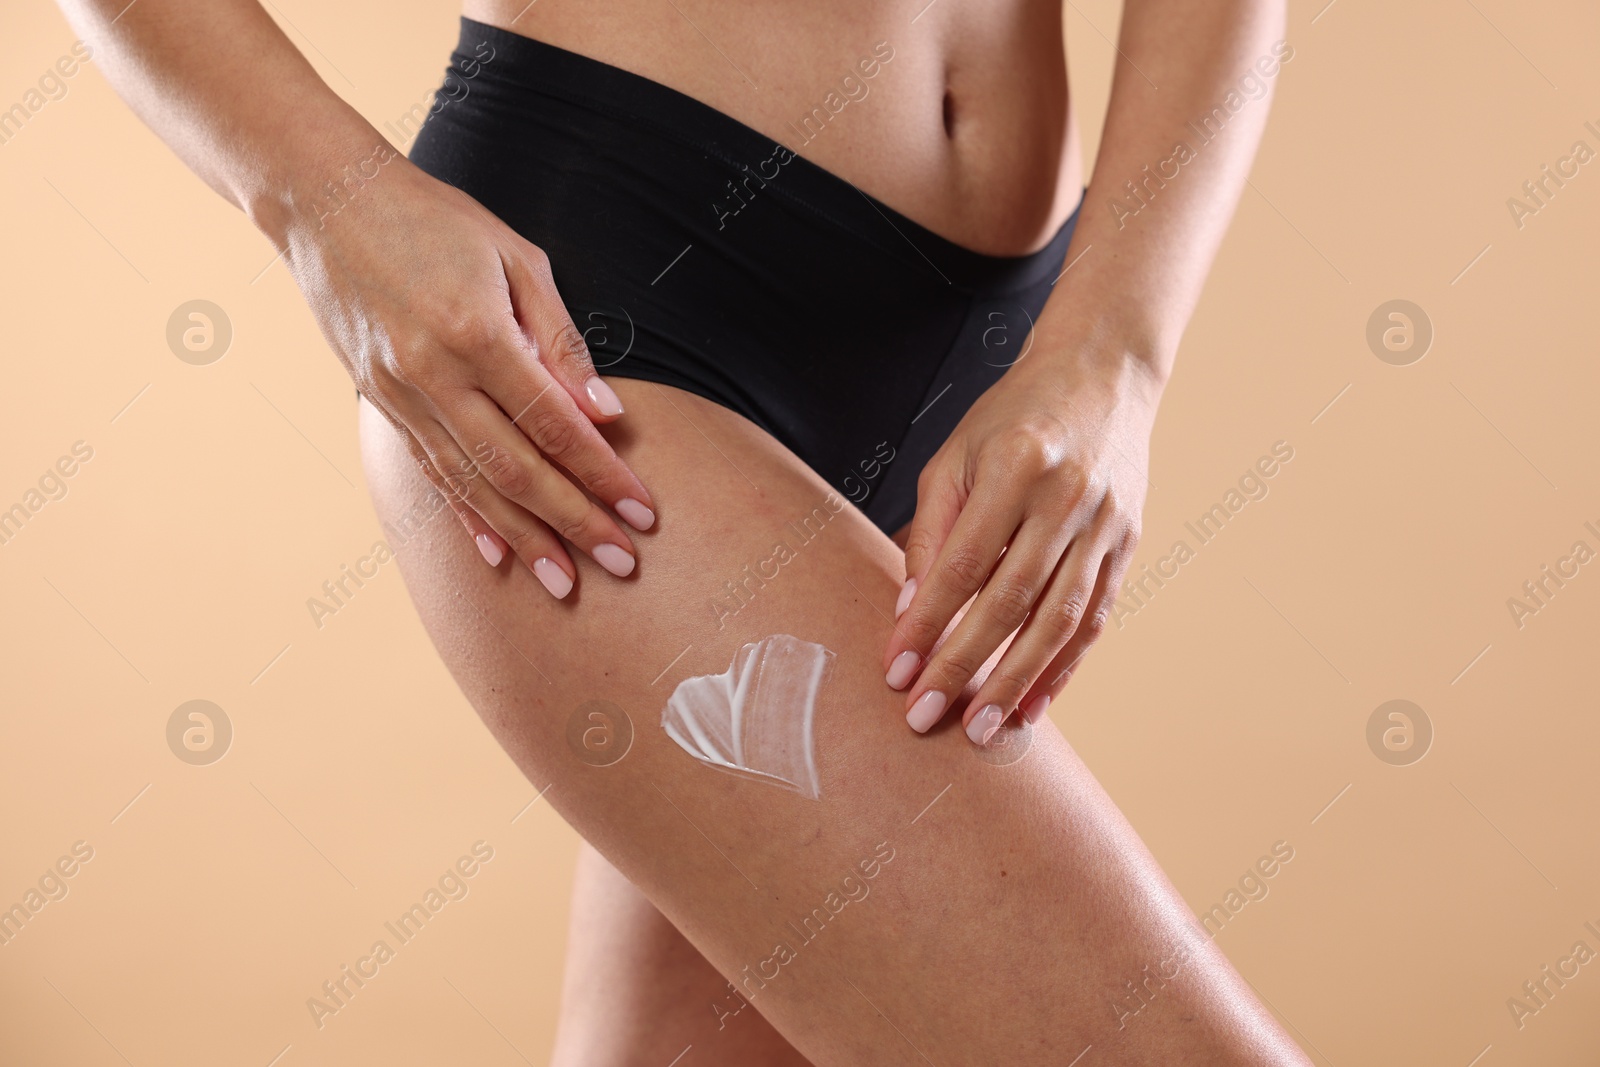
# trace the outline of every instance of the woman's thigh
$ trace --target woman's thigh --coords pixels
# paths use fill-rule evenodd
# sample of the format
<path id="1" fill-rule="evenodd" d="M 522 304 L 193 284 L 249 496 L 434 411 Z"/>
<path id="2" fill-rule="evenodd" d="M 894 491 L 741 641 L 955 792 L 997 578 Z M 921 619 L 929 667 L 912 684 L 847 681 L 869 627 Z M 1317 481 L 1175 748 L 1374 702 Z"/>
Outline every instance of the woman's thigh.
<path id="1" fill-rule="evenodd" d="M 689 394 L 639 381 L 612 380 L 629 413 L 607 436 L 653 492 L 661 521 L 638 541 L 640 566 L 621 582 L 580 557 L 578 588 L 558 603 L 514 560 L 491 570 L 452 519 L 420 524 L 398 554 L 412 597 L 442 657 L 490 730 L 537 788 L 731 983 L 716 1013 L 752 1004 L 815 1064 L 980 1062 L 1002 1053 L 1015 1063 L 1066 1064 L 1092 1044 L 1110 1063 L 1305 1063 L 1208 939 L 1126 822 L 1048 719 L 1028 731 L 1027 753 L 1012 763 L 975 750 L 952 717 L 925 737 L 912 733 L 879 665 L 903 574 L 903 553 L 785 449 L 741 417 Z M 663 708 L 682 681 L 727 672 L 741 646 L 785 634 L 833 653 L 805 741 L 815 757 L 817 797 L 693 759 L 661 726 Z M 362 436 L 370 485 L 381 517 L 393 527 L 428 510 L 429 487 L 388 424 L 363 403 Z M 632 724 L 626 755 L 606 766 L 583 741 Z M 757 715 L 743 725 L 752 747 L 768 754 L 795 740 Z"/>
<path id="2" fill-rule="evenodd" d="M 753 1007 L 732 1013 L 724 978 L 629 881 L 588 845 L 580 850 L 575 876 L 561 1009 L 551 1067 L 631 1067 L 640 1063 L 662 1067 L 682 1053 L 681 1067 L 807 1067 L 807 1063 Z"/>

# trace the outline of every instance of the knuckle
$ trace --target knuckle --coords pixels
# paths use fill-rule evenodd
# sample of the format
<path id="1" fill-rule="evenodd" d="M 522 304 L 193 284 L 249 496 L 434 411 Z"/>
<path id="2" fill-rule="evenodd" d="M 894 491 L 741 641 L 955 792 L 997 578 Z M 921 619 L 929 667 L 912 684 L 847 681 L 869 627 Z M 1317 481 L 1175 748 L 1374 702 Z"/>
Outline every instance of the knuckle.
<path id="1" fill-rule="evenodd" d="M 1136 542 L 1129 539 L 1128 533 L 1118 535 L 1105 552 L 1103 566 L 1107 575 L 1112 578 L 1118 578 L 1125 572 L 1135 553 Z"/>
<path id="2" fill-rule="evenodd" d="M 1054 471 L 1065 469 L 1065 453 L 1060 444 L 1063 436 L 1060 424 L 1055 419 L 1034 419 L 1017 426 L 1015 431 L 1000 442 L 993 459 L 1002 468 L 1011 472 L 1038 476 Z"/>
<path id="3" fill-rule="evenodd" d="M 912 608 L 900 622 L 899 629 L 902 638 L 906 638 L 906 648 L 921 654 L 925 653 L 925 649 L 932 648 L 941 631 L 941 622 L 935 621 L 933 615 L 925 609 Z"/>
<path id="4" fill-rule="evenodd" d="M 941 566 L 944 573 L 957 587 L 963 590 L 974 590 L 985 574 L 985 561 L 975 552 L 968 548 L 960 547 L 953 549 L 948 553 Z"/>
<path id="5" fill-rule="evenodd" d="M 1076 635 L 1088 644 L 1097 640 L 1105 631 L 1110 616 L 1106 608 L 1099 607 L 1084 618 L 1080 624 Z"/>
<path id="6" fill-rule="evenodd" d="M 568 322 L 556 333 L 550 355 L 554 361 L 580 370 L 586 369 L 592 365 L 590 354 L 583 334 L 574 323 Z"/>
<path id="7" fill-rule="evenodd" d="M 1009 708 L 1018 704 L 1034 682 L 1033 673 L 1017 667 L 1010 667 L 1002 663 L 989 676 L 985 683 L 985 688 L 989 691 L 995 702 Z"/>
<path id="8" fill-rule="evenodd" d="M 587 513 L 581 513 L 573 515 L 561 514 L 546 520 L 560 537 L 571 543 L 585 545 L 597 542 L 599 538 L 592 536 L 591 525 Z"/>
<path id="9" fill-rule="evenodd" d="M 933 535 L 925 529 L 918 528 L 913 530 L 908 534 L 905 552 L 908 561 L 924 559 L 936 552 L 938 545 Z M 911 567 L 908 562 L 908 572 L 914 572 L 915 568 Z"/>
<path id="10" fill-rule="evenodd" d="M 542 248 L 535 245 L 528 244 L 524 254 L 529 267 L 541 280 L 550 276 L 551 268 L 549 257 Z"/>
<path id="11" fill-rule="evenodd" d="M 453 351 L 462 352 L 476 352 L 492 347 L 501 334 L 502 328 L 500 324 L 482 315 L 464 311 L 453 311 L 444 314 L 436 328 L 436 333 L 440 341 Z"/>
<path id="12" fill-rule="evenodd" d="M 931 649 L 938 640 L 949 620 L 948 615 L 939 618 L 933 606 L 914 606 L 901 621 L 900 631 L 904 636 L 909 647 L 920 652 Z"/>
<path id="13" fill-rule="evenodd" d="M 509 498 L 516 499 L 525 495 L 532 486 L 532 476 L 520 460 L 507 449 L 492 447 L 477 462 L 476 466 L 496 489 Z M 469 476 L 466 481 L 470 482 L 474 480 Z"/>
<path id="14" fill-rule="evenodd" d="M 480 510 L 486 502 L 484 498 L 487 490 L 476 477 L 451 474 L 441 474 L 435 483 L 448 502 L 464 505 L 475 510 Z"/>
<path id="15" fill-rule="evenodd" d="M 969 649 L 956 647 L 942 650 L 937 659 L 937 669 L 939 676 L 953 687 L 959 687 L 972 677 L 981 666 L 984 659 Z"/>
<path id="16" fill-rule="evenodd" d="M 512 552 L 521 559 L 531 562 L 536 558 L 547 554 L 546 537 L 535 527 L 526 523 L 514 523 L 506 529 L 497 531 L 506 541 Z"/>
<path id="17" fill-rule="evenodd" d="M 579 439 L 578 427 L 568 413 L 557 408 L 546 408 L 534 412 L 531 416 L 528 432 L 531 440 L 545 454 L 557 457 L 565 456 L 571 452 Z"/>
<path id="18" fill-rule="evenodd" d="M 1000 458 L 1006 469 L 1023 473 L 1040 474 L 1051 468 L 1052 462 L 1051 450 L 1045 440 L 1033 433 L 1021 433 L 1009 439 L 1002 450 Z"/>
<path id="19" fill-rule="evenodd" d="M 1065 523 L 1075 516 L 1084 516 L 1087 509 L 1092 509 L 1098 490 L 1094 477 L 1075 470 L 1062 470 L 1058 475 L 1055 486 L 1047 496 L 1052 514 L 1058 514 Z"/>
<path id="20" fill-rule="evenodd" d="M 1082 619 L 1085 606 L 1083 594 L 1077 590 L 1050 606 L 1043 621 L 1050 633 L 1059 640 L 1064 640 L 1076 632 Z"/>
<path id="21" fill-rule="evenodd" d="M 1020 580 L 1004 580 L 994 584 L 987 593 L 989 615 L 994 622 L 1009 632 L 1020 627 L 1034 606 L 1036 593 L 1031 584 Z"/>
<path id="22" fill-rule="evenodd" d="M 375 382 L 374 386 L 379 395 L 389 401 L 398 392 L 409 390 L 427 392 L 440 383 L 440 361 L 434 357 L 428 346 L 420 342 L 396 350 L 384 360 L 383 369 L 390 383 Z"/>

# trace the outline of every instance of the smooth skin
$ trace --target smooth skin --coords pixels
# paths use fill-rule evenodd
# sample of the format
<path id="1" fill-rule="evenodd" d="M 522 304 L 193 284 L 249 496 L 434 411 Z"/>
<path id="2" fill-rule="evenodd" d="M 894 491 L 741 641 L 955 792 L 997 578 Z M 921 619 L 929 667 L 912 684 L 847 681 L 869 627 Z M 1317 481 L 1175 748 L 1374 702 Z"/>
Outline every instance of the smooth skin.
<path id="1" fill-rule="evenodd" d="M 461 193 L 395 158 L 382 176 L 331 218 L 323 189 L 349 166 L 384 148 L 384 140 L 328 88 L 254 0 L 61 0 L 119 93 L 213 188 L 245 210 L 285 257 L 334 350 L 394 437 L 391 447 L 444 489 L 468 538 L 459 547 L 497 576 L 508 550 L 538 582 L 530 596 L 567 599 L 575 614 L 548 617 L 550 647 L 597 648 L 578 642 L 574 618 L 615 580 L 571 555 L 630 576 L 640 556 L 638 531 L 653 529 L 658 475 L 596 432 L 649 401 L 633 384 L 595 376 L 541 253 Z M 1219 104 L 1283 31 L 1282 3 L 1128 0 L 1119 41 L 1120 61 L 1094 175 L 1062 280 L 1027 345 L 1028 356 L 981 400 L 924 472 L 905 556 L 878 566 L 912 579 L 884 603 L 877 685 L 915 729 L 960 709 L 978 741 L 992 738 L 996 720 L 1041 716 L 1101 627 L 1138 532 L 1150 426 L 1173 354 L 1240 190 L 1268 109 L 1263 99 L 1231 119 L 1150 205 L 1127 219 L 1107 208 L 1170 154 L 1187 121 Z M 1060 42 L 1062 7 L 1042 0 L 861 6 L 840 0 L 815 5 L 468 0 L 466 14 L 651 76 L 780 139 L 875 40 L 896 41 L 895 75 L 802 153 L 930 228 L 978 251 L 1005 255 L 1031 251 L 1061 224 L 1082 186 Z M 641 619 L 681 610 L 674 588 L 615 604 L 616 618 Z M 499 636 L 434 632 L 448 659 Z M 509 752 L 528 745 L 523 731 L 495 724 Z M 1087 776 L 1068 753 L 1046 778 Z M 971 841 L 953 853 L 980 862 L 995 857 Z M 650 970 L 618 959 L 617 981 Z M 702 502 L 733 517 L 738 498 Z M 896 552 L 879 534 L 861 553 Z M 1129 889 L 1113 878 L 1101 888 L 1114 895 Z"/>
<path id="2" fill-rule="evenodd" d="M 613 380 L 630 416 L 605 432 L 620 456 L 654 487 L 663 520 L 649 536 L 647 560 L 627 582 L 596 581 L 599 569 L 580 557 L 580 592 L 560 603 L 544 595 L 524 567 L 489 568 L 429 498 L 432 489 L 391 425 L 365 403 L 360 427 L 367 477 L 380 518 L 401 529 L 406 516 L 438 512 L 398 549 L 398 562 L 423 621 L 464 693 L 530 782 L 724 977 L 744 983 L 746 1000 L 813 1065 L 1009 1063 L 1061 1067 L 1092 1045 L 1099 1064 L 1309 1064 L 1203 931 L 1132 829 L 1047 717 L 1029 728 L 1027 751 L 1013 764 L 990 762 L 953 724 L 918 737 L 899 721 L 900 696 L 883 686 L 872 650 L 888 638 L 905 555 L 786 449 L 738 415 L 694 395 L 645 382 Z M 706 766 L 682 751 L 659 727 L 662 706 L 679 681 L 725 670 L 741 644 L 780 632 L 818 643 L 838 654 L 813 720 L 821 799 Z M 783 540 L 795 555 L 729 619 L 712 608 L 725 580 Z M 614 730 L 632 723 L 627 755 L 606 767 L 585 762 L 568 729 L 592 724 L 593 701 L 608 702 Z M 668 1064 L 684 1047 L 669 1027 L 671 1042 L 642 1035 L 618 1062 Z M 718 1022 L 736 1005 L 725 988 L 714 1003 L 689 989 L 673 1012 Z M 807 939 L 793 927 L 822 907 L 825 922 Z M 613 948 L 617 971 L 636 963 L 634 945 Z M 850 889 L 847 875 L 871 892 L 837 908 Z M 803 542 L 791 527 L 809 516 L 815 533 Z M 655 995 L 632 980 L 626 999 Z M 1127 984 L 1152 982 L 1142 1003 Z"/>
<path id="3" fill-rule="evenodd" d="M 744 1009 L 728 994 L 727 981 L 637 889 L 588 844 L 581 846 L 574 879 L 566 965 L 556 1040 L 549 1067 L 615 1067 L 652 1061 L 668 1049 L 660 1067 L 682 1050 L 692 1047 L 696 1067 L 802 1067 L 809 1062 L 789 1045 L 753 1006 Z"/>

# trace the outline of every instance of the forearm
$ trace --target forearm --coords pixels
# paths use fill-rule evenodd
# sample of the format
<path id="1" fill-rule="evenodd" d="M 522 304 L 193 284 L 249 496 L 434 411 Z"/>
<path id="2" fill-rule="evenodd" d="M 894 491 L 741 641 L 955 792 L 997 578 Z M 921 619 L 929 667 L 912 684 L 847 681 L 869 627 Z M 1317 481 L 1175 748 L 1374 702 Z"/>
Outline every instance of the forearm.
<path id="1" fill-rule="evenodd" d="M 75 31 L 95 49 L 97 63 L 131 108 L 212 188 L 249 214 L 253 222 L 278 243 L 291 218 L 308 213 L 314 220 L 317 191 L 385 142 L 375 129 L 326 85 L 255 0 L 112 0 L 59 0 Z"/>
<path id="2" fill-rule="evenodd" d="M 1041 316 L 1038 333 L 1047 351 L 1066 359 L 1086 348 L 1145 370 L 1158 390 L 1170 373 L 1173 356 L 1240 195 L 1267 119 L 1273 83 L 1292 50 L 1282 43 L 1284 16 L 1281 0 L 1234 0 L 1226 3 L 1194 4 L 1181 0 L 1129 0 L 1124 11 L 1112 94 L 1100 148 L 1066 262 L 1069 266 Z"/>

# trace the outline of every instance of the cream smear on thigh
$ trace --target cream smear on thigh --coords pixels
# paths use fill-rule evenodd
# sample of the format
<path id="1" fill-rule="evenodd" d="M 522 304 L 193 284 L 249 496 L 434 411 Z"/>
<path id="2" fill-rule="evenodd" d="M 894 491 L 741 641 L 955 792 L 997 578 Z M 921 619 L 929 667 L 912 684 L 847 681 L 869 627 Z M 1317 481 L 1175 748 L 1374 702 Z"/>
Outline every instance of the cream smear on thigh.
<path id="1" fill-rule="evenodd" d="M 787 787 L 815 800 L 821 795 L 814 753 L 813 723 L 818 694 L 836 655 L 821 645 L 780 633 L 740 647 L 726 672 L 690 678 L 678 684 L 662 713 L 662 727 L 670 738 L 690 755 L 710 765 Z"/>

